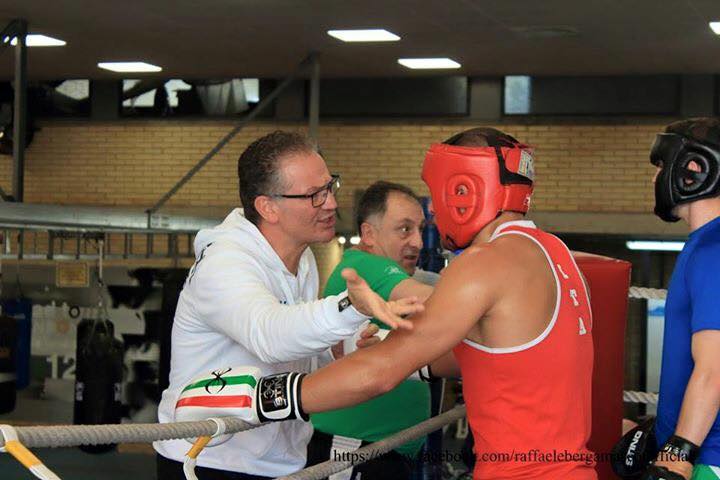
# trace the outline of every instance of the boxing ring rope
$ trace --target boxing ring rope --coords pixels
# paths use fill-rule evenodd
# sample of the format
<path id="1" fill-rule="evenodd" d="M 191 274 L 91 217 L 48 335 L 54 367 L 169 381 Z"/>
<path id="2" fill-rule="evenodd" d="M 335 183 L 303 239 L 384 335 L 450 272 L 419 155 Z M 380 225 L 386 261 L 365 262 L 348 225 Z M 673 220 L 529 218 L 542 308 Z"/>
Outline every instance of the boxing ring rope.
<path id="1" fill-rule="evenodd" d="M 154 441 L 212 436 L 218 432 L 218 423 L 213 420 L 151 424 L 66 425 L 10 427 L 20 444 L 26 447 L 66 447 L 115 443 L 150 443 Z M 369 460 L 392 450 L 410 441 L 426 435 L 464 417 L 466 412 L 465 405 L 459 405 L 452 409 L 384 439 L 356 450 L 346 460 L 325 462 L 285 477 L 280 480 L 311 480 L 323 478 Z M 667 290 L 632 286 L 627 297 L 638 299 L 666 299 Z M 658 404 L 658 395 L 654 393 L 635 391 L 623 391 L 623 401 L 627 403 Z M 235 433 L 259 427 L 250 425 L 235 417 L 224 417 L 225 433 Z M 0 434 L 0 451 L 5 451 L 6 439 L 4 434 Z"/>
<path id="2" fill-rule="evenodd" d="M 210 419 L 205 421 L 141 424 L 70 425 L 36 426 L 15 427 L 19 441 L 28 447 L 48 447 L 52 448 L 115 443 L 150 443 L 154 441 L 190 438 L 207 435 L 211 436 L 217 431 L 218 425 Z M 238 418 L 230 417 L 222 417 L 226 425 L 225 433 L 235 433 L 258 427 L 246 423 Z M 0 448 L 4 447 L 5 439 L 0 437 Z"/>
<path id="3" fill-rule="evenodd" d="M 408 442 L 428 434 L 464 417 L 466 413 L 466 405 L 460 405 L 446 412 L 431 418 L 414 426 L 399 432 L 384 439 L 353 451 L 347 460 L 334 461 L 330 460 L 305 469 L 291 475 L 277 478 L 277 480 L 313 480 L 323 478 L 351 467 L 357 464 L 363 463 L 392 450 Z"/>
<path id="4" fill-rule="evenodd" d="M 664 300 L 667 296 L 667 289 L 660 289 L 643 287 L 631 286 L 629 289 L 628 297 L 638 299 L 659 299 Z"/>
<path id="5" fill-rule="evenodd" d="M 92 445 L 114 443 L 149 443 L 160 440 L 191 438 L 204 435 L 211 435 L 217 431 L 217 424 L 210 420 L 202 421 L 152 424 L 67 425 L 45 426 L 33 426 L 15 427 L 19 441 L 28 447 L 69 447 L 81 445 Z M 628 403 L 657 404 L 657 394 L 653 393 L 633 391 L 624 391 L 623 400 Z M 249 425 L 241 420 L 231 417 L 223 417 L 227 427 L 225 433 L 235 433 L 258 427 Z M 445 415 L 456 410 L 452 410 L 396 434 L 400 435 L 419 427 L 423 429 L 425 423 L 435 421 L 431 425 L 441 422 L 433 429 L 437 429 L 457 419 L 457 417 L 442 423 Z M 426 434 L 420 433 L 412 438 L 405 438 L 398 445 Z M 0 438 L 0 448 L 4 447 L 4 438 Z"/>
<path id="6" fill-rule="evenodd" d="M 657 393 L 652 393 L 637 391 L 623 391 L 623 400 L 625 403 L 644 404 L 657 405 L 659 396 Z"/>

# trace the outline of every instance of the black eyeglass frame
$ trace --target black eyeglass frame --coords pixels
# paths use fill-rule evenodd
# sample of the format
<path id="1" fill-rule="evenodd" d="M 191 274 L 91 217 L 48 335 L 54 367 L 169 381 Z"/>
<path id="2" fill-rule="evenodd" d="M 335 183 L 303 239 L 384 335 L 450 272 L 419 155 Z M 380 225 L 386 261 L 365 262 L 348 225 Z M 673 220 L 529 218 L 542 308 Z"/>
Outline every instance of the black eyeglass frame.
<path id="1" fill-rule="evenodd" d="M 325 204 L 330 192 L 334 194 L 340 187 L 340 175 L 331 175 L 331 180 L 326 185 L 311 193 L 307 194 L 279 194 L 267 195 L 271 197 L 294 199 L 311 199 L 311 203 L 314 208 L 318 208 Z M 324 193 L 326 194 L 320 203 L 316 204 L 317 203 L 315 199 L 318 195 Z"/>

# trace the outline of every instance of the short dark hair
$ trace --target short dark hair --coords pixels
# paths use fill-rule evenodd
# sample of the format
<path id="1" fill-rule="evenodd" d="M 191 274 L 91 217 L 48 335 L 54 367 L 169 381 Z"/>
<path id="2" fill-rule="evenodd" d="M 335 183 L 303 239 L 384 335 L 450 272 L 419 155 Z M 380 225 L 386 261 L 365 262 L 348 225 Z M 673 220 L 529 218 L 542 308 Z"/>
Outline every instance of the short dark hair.
<path id="1" fill-rule="evenodd" d="M 317 146 L 312 140 L 303 134 L 278 130 L 259 138 L 250 144 L 239 157 L 238 164 L 239 192 L 245 217 L 255 225 L 259 225 L 260 216 L 253 204 L 257 196 L 281 193 L 284 179 L 280 177 L 279 161 L 282 157 L 288 154 L 303 152 L 317 152 Z"/>
<path id="2" fill-rule="evenodd" d="M 411 188 L 401 184 L 384 181 L 377 181 L 367 188 L 359 200 L 357 209 L 356 222 L 358 234 L 361 234 L 361 226 L 369 218 L 374 215 L 384 215 L 387 208 L 387 198 L 391 192 L 395 192 L 409 196 L 420 204 L 420 199 Z"/>
<path id="3" fill-rule="evenodd" d="M 668 125 L 665 129 L 665 133 L 673 133 L 715 146 L 716 148 L 720 147 L 720 118 L 714 117 L 697 117 L 674 122 Z"/>
<path id="4" fill-rule="evenodd" d="M 481 147 L 512 146 L 519 143 L 515 138 L 497 129 L 489 127 L 479 127 L 466 130 L 451 137 L 443 142 L 445 144 L 470 147 Z"/>

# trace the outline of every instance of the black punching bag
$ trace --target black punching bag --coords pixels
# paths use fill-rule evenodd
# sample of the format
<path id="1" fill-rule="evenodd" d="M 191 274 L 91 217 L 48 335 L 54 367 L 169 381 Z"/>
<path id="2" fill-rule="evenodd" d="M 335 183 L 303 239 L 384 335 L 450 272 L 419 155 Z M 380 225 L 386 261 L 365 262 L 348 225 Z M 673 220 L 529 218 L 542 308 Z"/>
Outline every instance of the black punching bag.
<path id="1" fill-rule="evenodd" d="M 74 424 L 119 424 L 121 419 L 121 390 L 123 363 L 123 343 L 114 338 L 114 326 L 109 320 L 84 319 L 79 324 L 77 330 L 76 373 L 74 411 Z M 80 446 L 81 450 L 90 453 L 102 453 L 115 449 L 115 444 L 104 445 Z"/>
<path id="2" fill-rule="evenodd" d="M 16 350 L 18 331 L 17 323 L 16 319 L 6 316 L 0 316 L 0 414 L 10 412 L 14 410 L 16 402 Z"/>

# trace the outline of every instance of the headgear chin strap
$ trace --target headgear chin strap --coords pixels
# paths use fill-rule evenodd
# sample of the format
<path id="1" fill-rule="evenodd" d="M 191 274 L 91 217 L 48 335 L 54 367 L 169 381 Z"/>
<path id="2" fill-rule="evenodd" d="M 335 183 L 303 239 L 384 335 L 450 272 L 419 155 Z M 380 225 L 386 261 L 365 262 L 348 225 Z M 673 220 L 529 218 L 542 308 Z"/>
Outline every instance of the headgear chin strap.
<path id="1" fill-rule="evenodd" d="M 467 247 L 482 228 L 499 216 L 504 211 L 525 213 L 529 210 L 530 198 L 533 190 L 534 168 L 532 148 L 518 143 L 486 147 L 471 147 L 442 144 L 433 144 L 427 152 L 421 176 L 430 189 L 435 215 L 435 221 L 445 247 L 452 250 Z"/>
<path id="2" fill-rule="evenodd" d="M 651 151 L 650 162 L 661 169 L 658 174 L 655 181 L 655 214 L 666 222 L 675 222 L 681 219 L 673 213 L 674 208 L 681 204 L 720 195 L 720 151 L 717 147 L 675 133 L 662 133 L 657 135 L 656 140 Z M 699 171 L 695 171 L 688 168 L 692 161 L 698 166 Z"/>

